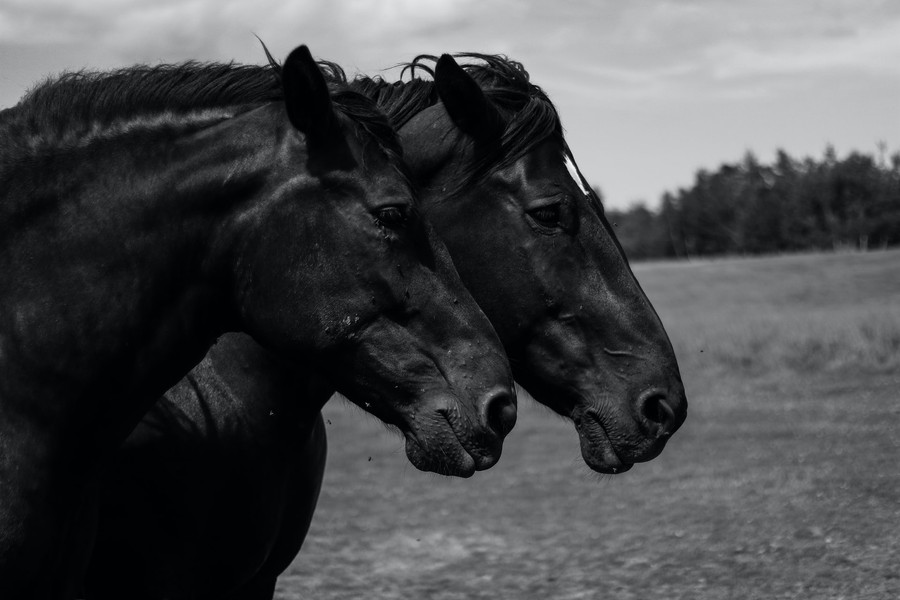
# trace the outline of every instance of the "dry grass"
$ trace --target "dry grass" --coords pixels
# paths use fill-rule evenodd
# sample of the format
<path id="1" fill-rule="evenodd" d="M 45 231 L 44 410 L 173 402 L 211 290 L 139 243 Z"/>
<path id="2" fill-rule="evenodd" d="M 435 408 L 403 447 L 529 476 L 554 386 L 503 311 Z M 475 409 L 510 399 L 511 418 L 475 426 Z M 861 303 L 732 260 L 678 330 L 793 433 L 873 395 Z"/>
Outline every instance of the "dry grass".
<path id="1" fill-rule="evenodd" d="M 684 370 L 713 368 L 725 374 L 755 375 L 773 371 L 798 374 L 843 369 L 888 372 L 900 369 L 900 253 L 894 251 L 865 254 L 806 255 L 687 263 L 638 265 L 636 270 L 668 329 Z"/>
<path id="2" fill-rule="evenodd" d="M 521 401 L 520 420 L 497 467 L 463 482 L 420 473 L 407 464 L 400 441 L 354 409 L 335 403 L 328 406 L 330 453 L 323 496 L 305 549 L 279 583 L 278 599 L 315 598 L 470 598 L 763 599 L 782 598 L 894 600 L 900 596 L 900 372 L 900 252 L 821 255 L 637 266 L 636 272 L 667 326 L 679 356 L 690 401 L 689 419 L 659 458 L 617 477 L 596 477 L 581 462 L 573 428 L 530 402 Z"/>

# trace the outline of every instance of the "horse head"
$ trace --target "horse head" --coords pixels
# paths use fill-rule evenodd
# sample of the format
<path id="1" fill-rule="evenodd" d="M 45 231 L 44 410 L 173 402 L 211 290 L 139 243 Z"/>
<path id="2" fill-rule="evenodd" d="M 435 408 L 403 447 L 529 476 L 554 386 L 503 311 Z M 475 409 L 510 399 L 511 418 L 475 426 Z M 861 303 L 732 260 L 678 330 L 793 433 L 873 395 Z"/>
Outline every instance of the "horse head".
<path id="1" fill-rule="evenodd" d="M 293 51 L 279 70 L 284 90 L 284 110 L 289 127 L 284 131 L 271 167 L 278 185 L 270 186 L 270 200 L 244 215 L 255 231 L 241 247 L 238 307 L 248 332 L 264 345 L 308 360 L 353 402 L 403 432 L 410 461 L 420 469 L 461 476 L 492 466 L 499 457 L 503 439 L 516 421 L 515 392 L 503 348 L 490 324 L 459 279 L 448 254 L 419 213 L 395 133 L 370 99 L 349 90 L 331 90 L 305 46 Z M 298 319 L 294 311 L 301 301 L 309 307 Z"/>
<path id="2" fill-rule="evenodd" d="M 606 473 L 620 472 L 658 455 L 685 418 L 687 402 L 674 353 L 661 321 L 635 278 L 598 199 L 576 167 L 554 108 L 542 90 L 529 82 L 522 66 L 502 58 L 473 55 L 488 64 L 461 67 L 450 55 L 443 55 L 432 70 L 436 95 L 433 105 L 412 116 L 400 128 L 408 162 L 420 187 L 421 206 L 446 245 L 465 284 L 490 319 L 503 342 L 517 381 L 537 400 L 573 421 L 580 438 L 583 458 L 592 469 Z M 421 68 L 422 56 L 413 65 Z"/>

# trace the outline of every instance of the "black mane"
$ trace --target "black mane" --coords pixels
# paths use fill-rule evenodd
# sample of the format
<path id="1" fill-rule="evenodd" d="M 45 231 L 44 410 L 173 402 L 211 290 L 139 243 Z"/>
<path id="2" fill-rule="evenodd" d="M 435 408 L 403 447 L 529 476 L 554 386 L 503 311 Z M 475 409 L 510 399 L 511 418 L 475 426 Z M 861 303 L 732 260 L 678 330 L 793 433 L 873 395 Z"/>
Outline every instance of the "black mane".
<path id="1" fill-rule="evenodd" d="M 189 61 L 181 64 L 141 65 L 105 72 L 78 71 L 65 73 L 54 79 L 49 79 L 30 90 L 16 106 L 0 112 L 0 139 L 4 140 L 0 152 L 0 159 L 29 153 L 21 144 L 34 136 L 48 140 L 73 139 L 121 120 L 160 115 L 187 115 L 206 110 L 218 110 L 224 114 L 209 117 L 214 121 L 237 115 L 269 102 L 284 101 L 279 65 L 273 61 L 264 66 Z M 332 83 L 332 99 L 336 108 L 363 128 L 397 164 L 402 154 L 396 133 L 385 116 L 370 99 L 344 85 Z"/>
<path id="2" fill-rule="evenodd" d="M 507 125 L 499 144 L 489 152 L 476 157 L 460 187 L 485 176 L 493 170 L 507 166 L 520 158 L 546 139 L 555 138 L 562 141 L 563 135 L 561 123 L 555 107 L 543 90 L 530 82 L 530 77 L 523 65 L 504 56 L 473 53 L 454 54 L 459 59 L 478 61 L 460 64 L 479 84 L 484 92 L 505 118 Z M 322 69 L 330 80 L 344 84 L 374 99 L 381 110 L 385 112 L 395 127 L 399 129 L 417 113 L 437 103 L 439 99 L 433 80 L 437 56 L 421 55 L 402 66 L 401 81 L 388 83 L 380 77 L 358 76 L 350 82 L 341 67 L 335 63 L 320 61 Z M 419 77 L 420 72 L 428 75 L 428 79 Z M 409 79 L 403 80 L 408 73 Z"/>

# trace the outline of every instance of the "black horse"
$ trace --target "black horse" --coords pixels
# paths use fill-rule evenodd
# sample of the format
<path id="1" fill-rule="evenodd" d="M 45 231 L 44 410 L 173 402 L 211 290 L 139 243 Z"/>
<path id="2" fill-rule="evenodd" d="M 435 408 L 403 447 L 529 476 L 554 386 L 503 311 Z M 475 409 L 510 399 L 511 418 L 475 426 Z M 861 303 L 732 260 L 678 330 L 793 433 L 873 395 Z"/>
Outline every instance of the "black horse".
<path id="1" fill-rule="evenodd" d="M 329 378 L 335 387 L 405 433 L 409 458 L 419 467 L 464 476 L 494 464 L 516 413 L 512 380 L 499 339 L 460 282 L 445 251 L 420 220 L 394 131 L 368 98 L 346 90 L 333 96 L 307 48 L 299 47 L 278 71 L 202 64 L 130 69 L 102 74 L 72 73 L 33 89 L 17 106 L 0 113 L 0 416 L 0 599 L 70 597 L 81 580 L 92 536 L 96 474 L 158 396 L 185 375 L 225 331 L 243 330 L 284 358 Z"/>
<path id="2" fill-rule="evenodd" d="M 423 56 L 412 63 L 413 79 L 397 84 L 363 77 L 349 84 L 377 101 L 399 128 L 406 159 L 420 188 L 419 206 L 443 238 L 464 281 L 499 332 L 518 380 L 541 402 L 575 421 L 585 462 L 596 471 L 614 474 L 657 455 L 686 417 L 686 401 L 675 358 L 662 325 L 633 276 L 597 199 L 577 170 L 554 107 L 519 64 L 496 56 L 466 55 L 473 62 L 462 68 L 446 54 L 438 60 Z M 190 376 L 166 394 L 127 442 L 110 477 L 101 516 L 102 528 L 91 571 L 91 598 L 116 598 L 129 589 L 132 597 L 271 599 L 277 577 L 296 555 L 307 531 L 321 484 L 326 452 L 325 429 L 317 409 L 333 393 L 333 387 L 277 359 L 244 336 L 231 335 L 221 341 Z M 299 393 L 315 399 L 297 421 L 272 423 L 268 410 L 280 415 Z M 333 81 L 347 83 L 338 65 L 324 63 Z M 415 77 L 422 70 L 434 79 Z"/>

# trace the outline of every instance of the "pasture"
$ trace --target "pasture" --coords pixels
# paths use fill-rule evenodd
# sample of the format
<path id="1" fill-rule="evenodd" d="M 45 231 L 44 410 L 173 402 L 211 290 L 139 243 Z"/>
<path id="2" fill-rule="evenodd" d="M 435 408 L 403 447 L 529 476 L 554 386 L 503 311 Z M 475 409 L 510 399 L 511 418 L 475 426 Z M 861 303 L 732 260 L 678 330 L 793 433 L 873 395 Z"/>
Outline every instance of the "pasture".
<path id="1" fill-rule="evenodd" d="M 522 395 L 518 423 L 497 466 L 466 481 L 417 472 L 405 459 L 401 440 L 356 409 L 334 398 L 325 409 L 329 434 L 328 468 L 318 510 L 304 549 L 279 582 L 276 599 L 399 598 L 464 599 L 496 598 L 737 599 L 763 598 L 892 599 L 900 593 L 900 250 L 859 254 L 828 254 L 635 265 L 635 273 L 658 311 L 676 348 L 689 401 L 688 420 L 659 458 L 618 476 L 597 476 L 582 463 L 574 428 Z"/>

